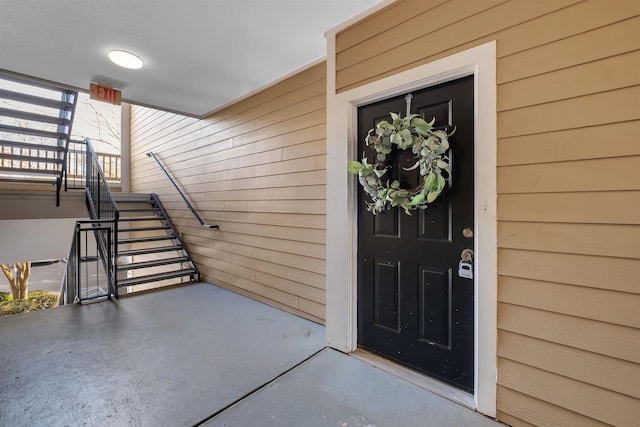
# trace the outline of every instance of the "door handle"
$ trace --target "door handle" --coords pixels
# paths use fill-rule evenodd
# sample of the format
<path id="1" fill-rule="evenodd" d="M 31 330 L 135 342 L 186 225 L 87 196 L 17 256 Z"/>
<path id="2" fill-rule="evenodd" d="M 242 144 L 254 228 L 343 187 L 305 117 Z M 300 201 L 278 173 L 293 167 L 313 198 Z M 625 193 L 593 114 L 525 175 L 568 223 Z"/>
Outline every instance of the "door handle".
<path id="1" fill-rule="evenodd" d="M 464 249 L 461 253 L 461 260 L 464 261 L 468 262 L 472 262 L 474 257 L 474 253 L 472 249 Z"/>

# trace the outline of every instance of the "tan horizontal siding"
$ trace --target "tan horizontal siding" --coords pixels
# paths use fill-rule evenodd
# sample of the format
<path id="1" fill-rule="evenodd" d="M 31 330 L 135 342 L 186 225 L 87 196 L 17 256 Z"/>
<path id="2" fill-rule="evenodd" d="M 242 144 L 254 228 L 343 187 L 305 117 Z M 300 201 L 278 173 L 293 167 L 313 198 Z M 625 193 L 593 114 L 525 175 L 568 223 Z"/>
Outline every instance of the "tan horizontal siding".
<path id="1" fill-rule="evenodd" d="M 432 10 L 442 4 L 447 2 L 447 0 L 424 0 L 420 2 L 400 2 L 385 10 L 367 17 L 350 27 L 348 31 L 340 33 L 336 40 L 336 52 L 342 52 L 357 45 L 358 46 L 365 41 L 381 34 L 388 34 L 387 31 L 394 29 L 424 12 Z"/>
<path id="2" fill-rule="evenodd" d="M 569 129 L 629 121 L 640 119 L 640 86 L 615 90 L 608 92 L 592 94 L 545 104 L 535 105 L 514 110 L 503 111 L 498 113 L 498 137 L 503 138 Z"/>
<path id="3" fill-rule="evenodd" d="M 553 193 L 503 194 L 499 196 L 498 203 L 499 220 L 508 221 L 543 222 L 576 223 L 595 223 L 640 225 L 640 191 L 599 191 L 597 192 L 578 192 L 568 198 L 565 193 Z M 555 206 L 555 210 L 550 210 L 547 206 Z M 626 206 L 626 209 L 619 209 L 620 206 Z"/>
<path id="4" fill-rule="evenodd" d="M 638 275 L 640 271 L 640 259 L 634 258 L 620 258 L 608 256 L 597 256 L 563 253 L 558 253 L 508 249 L 500 248 L 498 255 L 498 274 L 508 276 L 526 278 L 535 280 L 556 282 L 631 293 L 640 294 L 640 289 Z"/>
<path id="5" fill-rule="evenodd" d="M 640 259 L 640 227 L 624 225 L 576 224 L 517 223 L 502 221 L 498 226 L 498 239 L 500 247 L 507 248 L 553 252 L 637 259 Z"/>
<path id="6" fill-rule="evenodd" d="M 497 419 L 516 426 L 538 425 L 551 426 L 640 425 L 640 356 L 640 242 L 640 56 L 640 4 L 637 0 L 535 1 L 520 0 L 488 1 L 460 0 L 442 1 L 406 0 L 397 2 L 336 34 L 336 92 L 343 92 L 493 40 L 497 46 L 498 279 L 498 376 Z"/>
<path id="7" fill-rule="evenodd" d="M 640 61 L 640 50 L 604 59 L 537 75 L 501 84 L 498 90 L 498 112 L 567 99 L 634 86 L 640 85 L 640 74 L 636 68 Z M 555 87 L 554 91 L 544 90 L 549 87 Z"/>
<path id="8" fill-rule="evenodd" d="M 363 47 L 357 46 L 358 50 L 365 50 L 369 52 L 366 58 L 352 65 L 348 65 L 350 51 L 336 54 L 336 86 L 338 91 L 349 89 L 437 59 L 464 48 L 471 42 L 478 44 L 496 38 L 500 31 L 504 31 L 507 38 L 509 29 L 578 2 L 574 0 L 557 1 L 553 0 L 535 1 L 479 1 L 460 0 L 447 2 L 423 14 L 425 24 L 418 26 L 397 24 L 396 38 L 387 37 L 389 29 L 367 40 L 368 46 Z M 416 8 L 417 1 L 409 1 L 410 8 Z M 386 10 L 391 14 L 396 5 L 392 5 Z M 337 35 L 337 46 L 341 37 L 346 31 Z M 383 19 L 378 25 L 385 25 Z M 356 50 L 356 45 L 350 49 Z"/>
<path id="9" fill-rule="evenodd" d="M 201 120 L 139 107 L 132 107 L 131 152 L 132 160 L 132 192 L 156 192 L 167 209 L 202 273 L 203 279 L 319 322 L 324 321 L 326 173 L 326 65 L 321 63 L 289 78 Z M 220 225 L 220 230 L 202 229 L 153 160 L 144 156 L 149 150 L 155 153 L 207 223 Z"/>
<path id="10" fill-rule="evenodd" d="M 573 426 L 588 427 L 603 427 L 611 425 L 609 424 L 600 422 L 576 412 L 570 411 L 539 399 L 533 398 L 526 394 L 515 391 L 503 386 L 498 386 L 497 390 L 498 410 L 498 418 L 509 425 L 516 427 L 527 427 L 550 426 L 575 427 Z"/>
<path id="11" fill-rule="evenodd" d="M 262 237 L 244 233 L 240 229 L 240 232 L 234 233 L 221 233 L 220 238 L 211 246 L 215 249 L 225 250 L 216 244 L 219 242 L 248 246 L 255 248 L 271 250 L 275 252 L 287 253 L 297 255 L 314 258 L 320 260 L 324 260 L 324 244 L 308 243 L 293 239 L 285 239 L 291 236 L 290 232 L 277 237 Z M 185 227 L 184 238 L 187 242 L 198 244 L 203 244 L 204 242 L 198 234 L 193 235 L 188 233 L 197 233 L 201 231 L 194 227 L 190 228 Z"/>
<path id="12" fill-rule="evenodd" d="M 219 211 L 215 213 L 217 219 L 220 219 L 220 224 L 225 222 L 237 224 L 238 227 L 244 227 L 248 225 L 263 226 L 279 226 L 297 228 L 306 228 L 311 230 L 311 233 L 323 232 L 325 228 L 325 222 L 323 216 L 319 215 L 305 215 L 283 214 L 260 213 L 250 212 L 221 212 Z M 176 210 L 176 214 L 171 218 L 184 218 L 183 224 L 191 223 L 196 224 L 194 217 L 191 213 L 185 210 L 179 211 Z"/>
<path id="13" fill-rule="evenodd" d="M 498 84 L 566 68 L 637 50 L 636 40 L 640 32 L 639 25 L 640 19 L 636 17 L 629 18 L 639 13 L 640 7 L 636 1 L 632 0 L 628 2 L 616 0 L 624 8 L 610 7 L 606 9 L 616 10 L 616 15 L 621 21 L 593 28 L 584 27 L 585 32 L 578 32 L 574 35 L 564 38 L 558 38 L 552 42 L 544 43 L 526 50 L 520 51 L 501 58 L 498 63 Z M 601 14 L 605 17 L 611 16 L 611 12 L 605 11 L 601 0 L 590 1 L 594 13 Z M 626 10 L 628 14 L 623 16 L 620 12 Z M 579 22 L 577 15 L 573 21 Z M 532 41 L 540 39 L 531 37 Z M 570 55 L 565 54 L 570 51 Z"/>
<path id="14" fill-rule="evenodd" d="M 589 319 L 579 318 L 563 314 L 548 312 L 523 306 L 518 306 L 505 303 L 499 305 L 499 316 L 498 329 L 504 330 L 551 342 L 564 344 L 568 346 L 640 364 L 640 342 L 637 338 L 638 333 L 636 328 L 612 324 Z"/>
<path id="15" fill-rule="evenodd" d="M 425 2 L 409 1 L 399 2 L 339 33 L 336 38 L 336 87 L 339 92 L 376 80 L 492 40 L 498 40 L 498 83 L 528 75 L 539 74 L 553 67 L 563 67 L 563 62 L 571 64 L 588 62 L 594 58 L 613 55 L 637 49 L 638 24 L 628 18 L 640 15 L 640 4 L 634 0 L 616 0 L 615 7 L 607 7 L 602 0 L 582 2 L 578 1 L 476 1 L 463 0 L 444 2 Z M 422 26 L 404 25 L 406 20 L 425 10 L 427 24 Z M 361 55 L 358 62 L 352 64 L 354 55 Z M 481 11 L 471 17 L 468 11 Z M 387 37 L 393 29 L 396 37 Z M 523 58 L 513 55 L 522 52 Z M 571 56 L 563 55 L 570 50 Z M 524 63 L 529 55 L 531 60 Z"/>
<path id="16" fill-rule="evenodd" d="M 580 286 L 501 276 L 499 280 L 499 291 L 498 300 L 505 303 L 535 308 L 541 310 L 570 315 L 640 329 L 640 295 L 615 291 L 590 288 L 586 289 Z"/>
<path id="17" fill-rule="evenodd" d="M 499 166 L 506 166 L 539 163 L 560 162 L 575 160 L 600 159 L 613 157 L 636 156 L 640 155 L 640 145 L 637 140 L 640 133 L 640 120 L 634 121 L 614 123 L 552 132 L 545 132 L 529 135 L 506 138 L 501 138 L 498 142 L 499 147 L 497 160 Z M 615 136 L 615 144 L 601 142 L 608 141 Z"/>
<path id="18" fill-rule="evenodd" d="M 358 42 L 357 46 L 353 47 L 354 40 L 345 40 L 348 36 L 338 35 L 336 43 L 338 76 L 342 72 L 351 74 L 369 65 L 380 67 L 378 53 L 384 53 L 384 60 L 390 60 L 401 64 L 403 59 L 407 57 L 406 52 L 419 45 L 422 39 L 446 31 L 457 21 L 472 18 L 496 5 L 506 2 L 503 0 L 488 0 L 480 2 L 467 3 L 459 1 L 446 2 L 438 1 L 426 1 L 419 4 L 411 3 L 400 4 L 392 9 L 388 13 L 374 16 L 359 25 L 370 29 L 368 33 L 373 33 L 377 28 L 380 32 Z M 413 28 L 425 28 L 427 33 L 418 38 Z M 455 8 L 456 14 L 450 14 Z"/>
<path id="19" fill-rule="evenodd" d="M 640 398 L 640 372 L 636 369 L 636 365 L 624 360 L 611 358 L 563 345 L 505 331 L 499 331 L 499 357 L 520 362 L 530 366 L 580 381 L 593 384 L 599 387 L 621 393 L 636 398 Z"/>
<path id="20" fill-rule="evenodd" d="M 498 368 L 501 383 L 506 387 L 523 393 L 543 401 L 558 403 L 566 409 L 601 422 L 618 426 L 631 426 L 638 425 L 634 422 L 640 417 L 640 407 L 636 399 L 582 382 L 554 374 L 505 359 L 499 359 Z"/>
<path id="21" fill-rule="evenodd" d="M 630 178 L 637 171 L 640 164 L 640 156 L 628 156 L 615 158 L 597 159 L 587 159 L 583 160 L 526 165 L 506 166 L 498 168 L 498 193 L 526 193 L 604 191 L 635 190 L 639 189 L 638 181 Z"/>

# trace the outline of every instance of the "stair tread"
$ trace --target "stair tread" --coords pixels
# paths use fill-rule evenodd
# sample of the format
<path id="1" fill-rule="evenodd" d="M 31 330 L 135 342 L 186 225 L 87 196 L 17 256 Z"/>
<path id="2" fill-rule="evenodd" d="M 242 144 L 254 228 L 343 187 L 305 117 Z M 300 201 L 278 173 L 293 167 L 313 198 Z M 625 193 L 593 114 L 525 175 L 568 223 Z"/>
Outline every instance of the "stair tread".
<path id="1" fill-rule="evenodd" d="M 142 227 L 135 227 L 119 228 L 118 231 L 121 232 L 127 232 L 146 231 L 167 230 L 169 230 L 171 227 L 167 225 L 163 225 L 165 226 Z"/>
<path id="2" fill-rule="evenodd" d="M 0 108 L 0 116 L 8 117 L 43 123 L 63 125 L 66 126 L 70 124 L 70 120 L 66 118 L 62 117 L 50 115 L 27 112 L 27 111 L 18 110 L 6 108 Z"/>
<path id="3" fill-rule="evenodd" d="M 134 221 L 156 221 L 166 219 L 162 216 L 142 216 L 138 217 L 119 217 L 119 221 L 125 222 Z"/>
<path id="4" fill-rule="evenodd" d="M 195 269 L 184 269 L 170 272 L 162 273 L 158 273 L 150 275 L 136 277 L 125 279 L 120 279 L 118 282 L 118 287 L 123 287 L 163 280 L 193 275 L 198 273 Z"/>
<path id="5" fill-rule="evenodd" d="M 41 144 L 21 142 L 15 141 L 6 140 L 2 139 L 4 140 L 0 140 L 0 145 L 4 146 L 8 146 L 18 148 L 33 149 L 37 150 L 54 151 L 59 152 L 64 151 L 64 147 L 53 145 Z"/>
<path id="6" fill-rule="evenodd" d="M 118 244 L 125 244 L 140 243 L 167 240 L 176 239 L 176 236 L 172 234 L 171 235 L 153 236 L 146 237 L 126 238 L 122 238 L 118 240 Z"/>
<path id="7" fill-rule="evenodd" d="M 9 172 L 17 174 L 38 175 L 56 175 L 60 174 L 60 170 L 48 170 L 36 169 L 20 168 L 4 167 L 0 167 L 0 172 Z"/>
<path id="8" fill-rule="evenodd" d="M 65 133 L 61 132 L 48 131 L 37 129 L 16 126 L 4 125 L 0 124 L 0 131 L 3 132 L 18 134 L 36 136 L 47 138 L 56 139 L 67 139 L 68 137 Z"/>
<path id="9" fill-rule="evenodd" d="M 151 208 L 127 208 L 119 209 L 120 212 L 157 212 L 161 210 L 158 208 L 153 208 L 149 207 Z"/>
<path id="10" fill-rule="evenodd" d="M 151 201 L 151 195 L 148 193 L 118 193 L 114 195 L 114 197 L 119 200 L 136 199 L 143 199 L 146 201 Z"/>
<path id="11" fill-rule="evenodd" d="M 39 179 L 35 178 L 31 179 L 24 178 L 20 178 L 6 177 L 0 176 L 0 181 L 5 182 L 9 182 L 27 184 L 38 184 L 42 185 L 44 184 L 51 185 L 55 185 L 57 182 L 57 178 L 54 176 L 44 176 Z"/>
<path id="12" fill-rule="evenodd" d="M 0 159 L 8 160 L 13 161 L 24 161 L 44 163 L 56 163 L 61 164 L 63 159 L 43 157 L 24 155 L 16 155 L 8 153 L 0 153 Z"/>
<path id="13" fill-rule="evenodd" d="M 118 271 L 125 271 L 133 269 L 147 268 L 172 264 L 180 263 L 189 261 L 189 257 L 183 256 L 185 257 L 180 257 L 170 258 L 158 260 L 146 261 L 134 263 L 122 264 L 117 267 Z"/>
<path id="14" fill-rule="evenodd" d="M 60 109 L 71 109 L 73 106 L 73 104 L 69 102 L 41 97 L 8 90 L 4 89 L 0 89 L 0 98 L 13 100 L 16 101 L 53 108 Z"/>
<path id="15" fill-rule="evenodd" d="M 166 246 L 149 248 L 128 250 L 124 251 L 119 251 L 117 256 L 123 256 L 140 255 L 158 253 L 163 252 L 176 251 L 180 251 L 184 249 L 182 245 L 173 245 L 171 246 Z"/>

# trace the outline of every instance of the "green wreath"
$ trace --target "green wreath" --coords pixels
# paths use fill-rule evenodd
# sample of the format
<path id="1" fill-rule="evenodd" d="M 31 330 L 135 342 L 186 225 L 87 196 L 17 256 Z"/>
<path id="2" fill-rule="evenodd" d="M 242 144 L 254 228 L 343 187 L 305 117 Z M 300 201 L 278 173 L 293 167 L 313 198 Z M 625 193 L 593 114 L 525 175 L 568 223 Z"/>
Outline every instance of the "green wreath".
<path id="1" fill-rule="evenodd" d="M 401 118 L 399 114 L 390 113 L 393 122 L 382 121 L 377 124 L 376 128 L 369 131 L 365 141 L 367 146 L 372 146 L 377 153 L 375 163 L 369 163 L 363 152 L 362 161 L 349 161 L 348 172 L 358 175 L 360 184 L 371 199 L 371 203 L 367 202 L 367 209 L 374 214 L 383 212 L 397 206 L 402 207 L 407 215 L 411 215 L 410 211 L 418 209 L 426 209 L 442 192 L 451 173 L 447 152 L 449 148 L 448 138 L 455 130 L 449 134 L 441 130 L 433 130 L 434 119 L 429 123 L 414 114 Z M 421 183 L 415 189 L 402 189 L 398 180 L 382 180 L 390 166 L 386 165 L 387 156 L 392 152 L 394 146 L 402 150 L 412 149 L 416 162 L 411 168 L 402 168 L 407 171 L 420 169 Z M 443 172 L 447 173 L 447 178 L 443 177 Z"/>

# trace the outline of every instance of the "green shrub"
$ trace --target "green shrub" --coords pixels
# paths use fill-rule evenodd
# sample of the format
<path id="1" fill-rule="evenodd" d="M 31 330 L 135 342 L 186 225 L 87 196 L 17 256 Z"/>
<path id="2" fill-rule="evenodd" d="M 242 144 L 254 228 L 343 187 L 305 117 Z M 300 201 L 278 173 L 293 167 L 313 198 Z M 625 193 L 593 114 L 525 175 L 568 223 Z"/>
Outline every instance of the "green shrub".
<path id="1" fill-rule="evenodd" d="M 58 298 L 58 294 L 38 290 L 30 291 L 27 300 L 13 300 L 13 298 L 10 294 L 3 292 L 0 293 L 0 316 L 3 316 L 28 312 L 36 311 L 57 306 Z"/>

